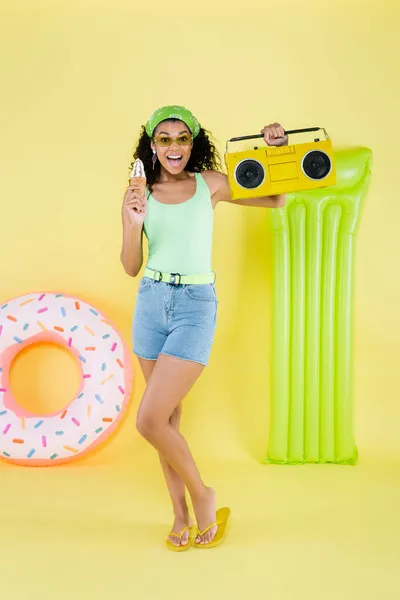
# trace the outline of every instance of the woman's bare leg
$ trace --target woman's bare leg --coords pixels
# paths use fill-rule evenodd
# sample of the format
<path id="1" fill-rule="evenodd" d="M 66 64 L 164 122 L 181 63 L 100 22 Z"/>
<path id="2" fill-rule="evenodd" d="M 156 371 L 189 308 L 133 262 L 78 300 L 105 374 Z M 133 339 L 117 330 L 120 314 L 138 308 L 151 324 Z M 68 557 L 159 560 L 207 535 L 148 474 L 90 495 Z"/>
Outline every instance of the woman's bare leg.
<path id="1" fill-rule="evenodd" d="M 153 368 L 138 412 L 137 427 L 139 431 L 162 455 L 172 468 L 182 479 L 191 496 L 198 524 L 200 530 L 206 529 L 216 518 L 215 492 L 204 485 L 196 465 L 184 438 L 170 423 L 171 417 L 176 408 L 180 405 L 205 367 L 198 363 L 181 360 L 172 356 L 160 355 Z M 203 537 L 202 542 L 206 543 L 212 540 L 218 528 L 214 527 Z"/>
<path id="2" fill-rule="evenodd" d="M 159 452 L 159 458 L 172 502 L 175 519 L 171 532 L 180 533 L 187 525 L 191 526 L 189 515 L 189 510 L 186 499 L 186 489 L 183 481 L 181 478 L 168 463 L 162 454 Z M 153 371 L 156 361 L 145 360 L 138 357 L 139 362 L 147 384 Z M 170 425 L 179 431 L 182 412 L 182 402 L 174 411 L 170 419 Z M 173 536 L 169 536 L 169 540 L 176 545 L 186 545 L 189 540 L 189 532 L 185 532 L 180 542 L 179 539 Z"/>

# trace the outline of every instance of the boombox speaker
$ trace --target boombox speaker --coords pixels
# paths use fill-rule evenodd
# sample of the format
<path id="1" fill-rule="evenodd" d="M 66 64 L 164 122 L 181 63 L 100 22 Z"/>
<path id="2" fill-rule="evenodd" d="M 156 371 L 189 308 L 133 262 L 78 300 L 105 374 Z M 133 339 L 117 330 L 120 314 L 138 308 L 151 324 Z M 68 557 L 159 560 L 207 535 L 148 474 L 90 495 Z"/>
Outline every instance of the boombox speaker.
<path id="1" fill-rule="evenodd" d="M 226 146 L 225 162 L 227 167 L 229 184 L 233 200 L 265 196 L 332 186 L 336 184 L 336 175 L 332 143 L 325 129 L 318 127 L 285 131 L 287 135 L 323 130 L 326 140 L 315 139 L 311 142 L 278 147 L 272 146 L 255 147 L 237 152 L 229 152 L 229 144 L 235 142 L 263 138 L 262 134 L 233 138 L 227 141 Z"/>

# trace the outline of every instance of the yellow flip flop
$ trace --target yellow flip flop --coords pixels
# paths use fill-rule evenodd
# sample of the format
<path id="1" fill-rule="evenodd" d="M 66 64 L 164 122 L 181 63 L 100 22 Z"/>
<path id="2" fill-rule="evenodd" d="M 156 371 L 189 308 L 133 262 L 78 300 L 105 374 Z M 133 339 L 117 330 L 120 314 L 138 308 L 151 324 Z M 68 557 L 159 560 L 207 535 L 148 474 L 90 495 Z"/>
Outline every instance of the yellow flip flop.
<path id="1" fill-rule="evenodd" d="M 191 529 L 187 526 L 180 532 L 182 533 L 177 534 L 171 531 L 169 535 L 179 539 L 179 543 L 181 541 L 183 534 L 187 531 L 189 531 L 188 543 L 185 545 L 177 545 L 173 544 L 167 537 L 166 543 L 166 546 L 172 551 L 177 552 L 181 552 L 185 551 L 189 549 L 191 545 L 191 538 L 190 540 Z"/>
<path id="2" fill-rule="evenodd" d="M 215 547 L 219 545 L 223 542 L 225 535 L 227 525 L 231 512 L 230 508 L 222 508 L 217 511 L 216 518 L 216 522 L 210 525 L 202 532 L 199 530 L 197 530 L 197 535 L 204 536 L 212 527 L 219 526 L 216 534 L 212 541 L 206 544 L 201 544 L 194 541 L 194 547 L 200 549 L 210 549 Z"/>

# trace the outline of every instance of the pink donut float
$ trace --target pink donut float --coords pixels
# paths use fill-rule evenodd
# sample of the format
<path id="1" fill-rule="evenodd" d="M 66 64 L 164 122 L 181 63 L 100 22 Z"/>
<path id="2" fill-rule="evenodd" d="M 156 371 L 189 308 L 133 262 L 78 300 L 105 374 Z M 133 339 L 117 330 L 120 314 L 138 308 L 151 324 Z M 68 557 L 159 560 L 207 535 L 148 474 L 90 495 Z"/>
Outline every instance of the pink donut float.
<path id="1" fill-rule="evenodd" d="M 12 463 L 29 466 L 49 466 L 68 462 L 91 451 L 108 437 L 119 423 L 129 401 L 132 389 L 133 371 L 130 350 L 116 329 L 99 310 L 79 299 L 64 294 L 42 293 L 33 293 L 15 298 L 0 306 L 0 457 Z M 63 410 L 47 415 L 36 415 L 25 410 L 16 402 L 10 389 L 9 374 L 11 364 L 17 354 L 27 347 L 40 342 L 52 342 L 67 348 L 76 358 L 81 374 L 81 381 L 78 393 Z"/>

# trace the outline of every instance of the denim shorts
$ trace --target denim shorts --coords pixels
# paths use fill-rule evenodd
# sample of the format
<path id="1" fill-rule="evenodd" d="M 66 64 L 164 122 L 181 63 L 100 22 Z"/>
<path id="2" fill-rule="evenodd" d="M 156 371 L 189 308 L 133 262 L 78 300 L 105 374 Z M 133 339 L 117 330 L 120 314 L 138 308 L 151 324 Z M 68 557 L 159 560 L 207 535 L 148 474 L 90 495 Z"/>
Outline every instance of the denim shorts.
<path id="1" fill-rule="evenodd" d="M 149 360 L 156 360 L 160 354 L 164 354 L 207 365 L 215 333 L 218 300 L 214 284 L 185 284 L 175 285 L 164 282 L 155 281 L 147 277 L 143 277 L 140 281 L 133 321 L 132 335 L 133 339 L 133 352 L 139 357 Z"/>

